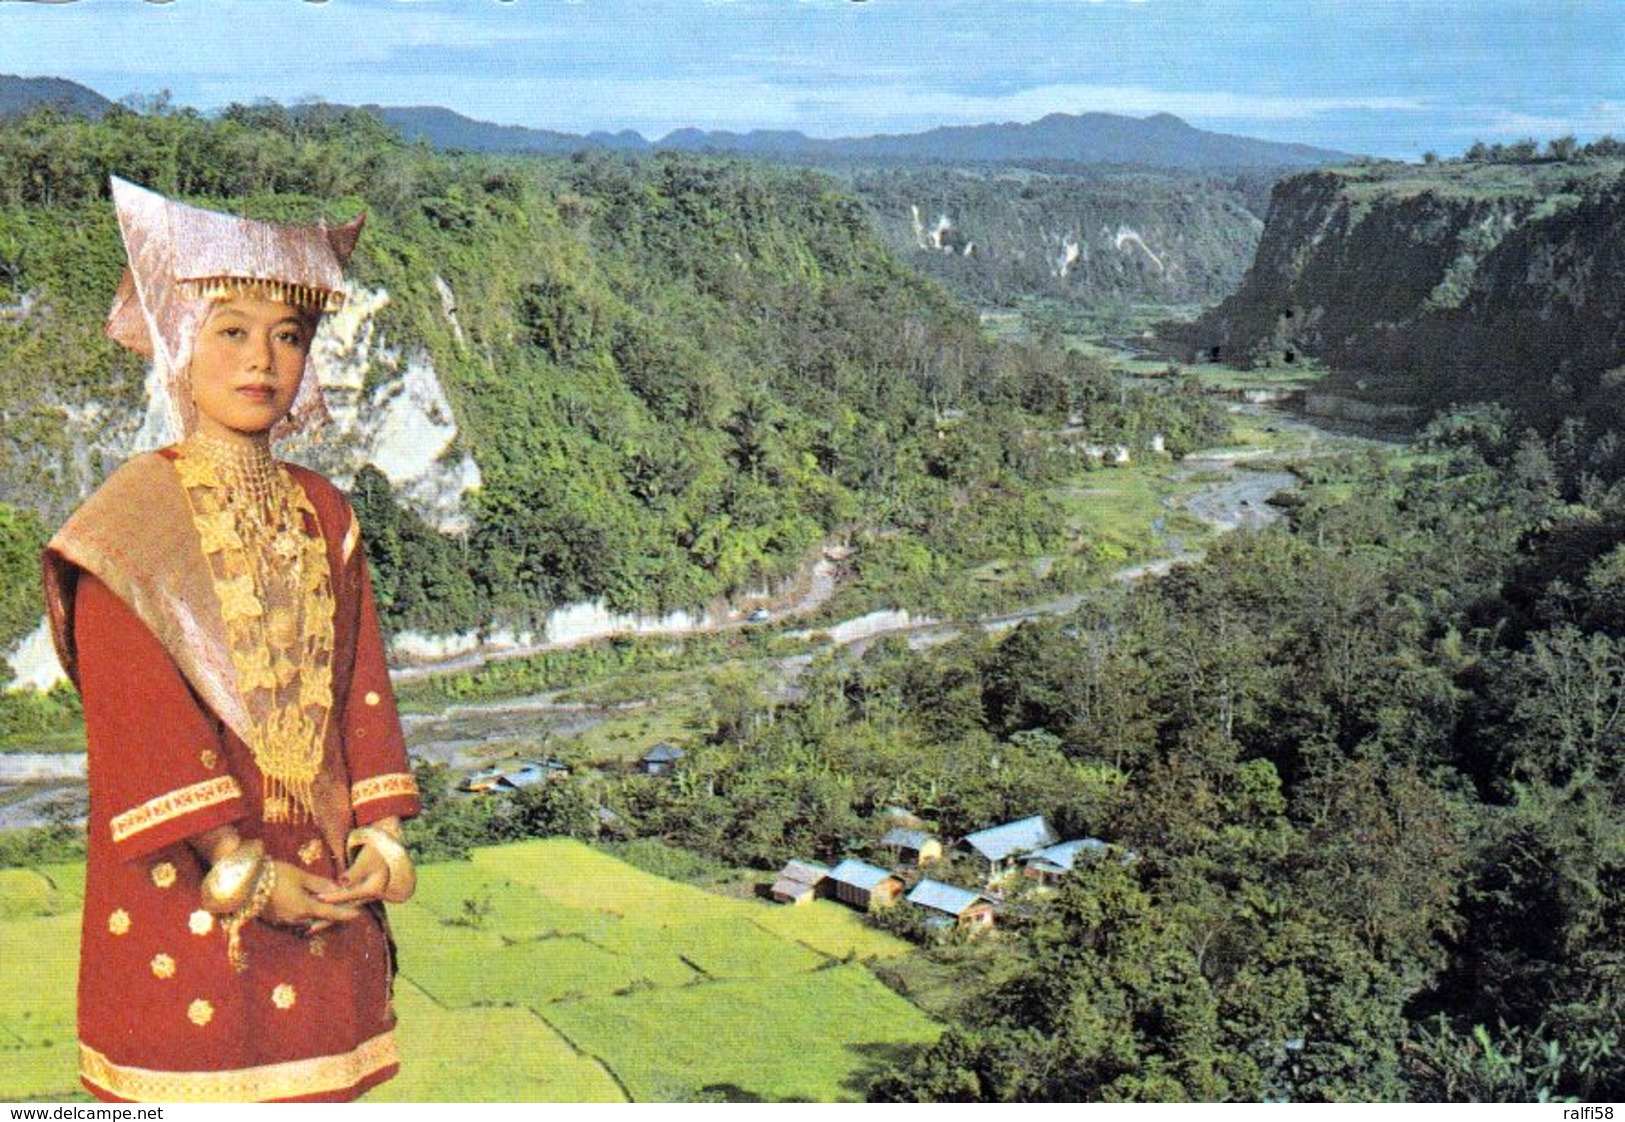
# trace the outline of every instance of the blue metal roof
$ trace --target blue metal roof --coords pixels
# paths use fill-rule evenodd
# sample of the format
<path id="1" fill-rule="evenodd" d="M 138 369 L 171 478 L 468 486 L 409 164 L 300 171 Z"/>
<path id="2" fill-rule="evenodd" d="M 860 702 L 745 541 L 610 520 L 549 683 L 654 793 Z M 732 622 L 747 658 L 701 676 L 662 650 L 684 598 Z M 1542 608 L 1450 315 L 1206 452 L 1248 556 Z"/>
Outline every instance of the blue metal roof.
<path id="1" fill-rule="evenodd" d="M 505 785 L 512 788 L 518 788 L 534 785 L 556 774 L 568 773 L 568 765 L 556 760 L 546 759 L 541 761 L 526 761 L 514 766 L 490 768 L 471 773 L 464 780 L 461 786 L 466 790 L 478 788 L 482 784 L 488 786 Z"/>
<path id="2" fill-rule="evenodd" d="M 683 758 L 685 754 L 682 749 L 667 743 L 660 743 L 649 750 L 642 758 L 644 762 L 673 762 Z"/>
<path id="3" fill-rule="evenodd" d="M 557 760 L 546 759 L 541 761 L 527 761 L 514 768 L 503 771 L 500 776 L 514 786 L 525 786 L 532 785 L 547 778 L 551 775 L 568 772 L 568 766 Z"/>
<path id="4" fill-rule="evenodd" d="M 1031 852 L 1055 844 L 1059 839 L 1041 814 L 1031 817 L 975 832 L 966 836 L 963 841 L 989 861 L 999 861 L 1015 855 Z"/>
<path id="5" fill-rule="evenodd" d="M 901 827 L 895 827 L 887 832 L 881 840 L 882 845 L 896 846 L 918 850 L 934 838 L 926 831 Z"/>
<path id="6" fill-rule="evenodd" d="M 887 879 L 892 878 L 892 873 L 857 859 L 849 858 L 842 861 L 829 872 L 830 879 L 866 890 L 872 890 Z"/>
<path id="7" fill-rule="evenodd" d="M 980 894 L 926 878 L 920 881 L 906 896 L 909 902 L 936 910 L 957 917 L 984 898 Z"/>
<path id="8" fill-rule="evenodd" d="M 1068 872 L 1074 868 L 1077 857 L 1081 855 L 1100 857 L 1105 855 L 1109 845 L 1100 839 L 1092 838 L 1067 840 L 1040 850 L 1025 859 L 1027 864 L 1040 867 L 1047 871 Z"/>

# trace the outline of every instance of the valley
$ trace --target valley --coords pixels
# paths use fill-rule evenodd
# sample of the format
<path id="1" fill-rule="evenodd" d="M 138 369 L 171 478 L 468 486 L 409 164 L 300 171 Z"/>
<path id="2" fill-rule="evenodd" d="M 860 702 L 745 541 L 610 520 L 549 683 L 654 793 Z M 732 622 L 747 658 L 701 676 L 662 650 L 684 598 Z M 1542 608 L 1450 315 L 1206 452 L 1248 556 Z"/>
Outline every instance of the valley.
<path id="1" fill-rule="evenodd" d="M 120 261 L 102 195 L 106 172 L 160 149 L 174 158 L 141 174 L 162 189 L 291 219 L 368 209 L 351 318 L 321 350 L 346 425 L 320 461 L 352 494 L 387 630 L 410 661 L 398 680 L 427 810 L 408 830 L 428 888 L 403 914 L 403 1004 L 426 1030 L 522 1040 L 535 1051 L 489 1082 L 501 1096 L 1037 1101 L 1607 1099 L 1625 1085 L 1618 986 L 1625 779 L 1625 439 L 1619 431 L 1618 145 L 1522 147 L 1412 165 L 1368 161 L 1284 178 L 1264 214 L 1257 178 L 918 165 L 812 171 L 710 154 L 584 150 L 549 159 L 447 154 L 409 143 L 369 114 L 251 105 L 210 118 L 158 110 L 89 122 L 42 115 L 0 136 L 0 635 L 15 646 L 37 628 L 37 555 L 51 524 L 143 436 L 142 367 L 99 335 Z M 63 689 L 0 696 L 0 764 L 32 777 L 1 796 L 0 864 L 0 941 L 52 943 L 41 976 L 68 977 L 80 837 L 74 824 L 77 702 Z M 891 830 L 901 813 L 949 850 L 930 876 L 993 922 L 992 939 L 946 930 L 913 904 L 873 912 L 768 905 L 775 869 L 856 861 L 917 890 Z M 59 1067 L 28 1094 L 60 1095 L 68 1000 L 13 980 L 0 999 L 0 1054 Z M 1081 847 L 1007 879 L 966 838 L 1035 821 Z M 455 1097 L 456 1060 L 420 1036 L 415 1094 Z M 650 1060 L 676 1024 L 748 1039 Z"/>
<path id="2" fill-rule="evenodd" d="M 1132 580 L 1200 559 L 1202 544 L 1217 534 L 1268 525 L 1280 517 L 1267 500 L 1297 482 L 1285 464 L 1377 445 L 1368 439 L 1322 429 L 1296 415 L 1266 406 L 1230 404 L 1233 385 L 1246 375 L 1207 372 L 1230 411 L 1232 442 L 1194 452 L 1176 463 L 1165 458 L 1084 473 L 1053 487 L 1050 499 L 1068 515 L 1067 539 L 1075 553 L 991 560 L 962 575 L 977 584 L 1013 583 L 1032 599 L 958 621 L 890 610 L 842 619 L 828 610 L 840 587 L 836 564 L 825 559 L 815 564 L 803 594 L 774 606 L 770 624 L 738 617 L 656 637 L 619 636 L 618 642 L 681 646 L 697 635 L 749 635 L 747 648 L 726 642 L 713 661 L 684 657 L 685 670 L 622 674 L 537 692 L 504 691 L 476 700 L 445 702 L 434 681 L 577 646 L 575 639 L 477 651 L 436 662 L 415 662 L 394 671 L 409 747 L 415 757 L 463 772 L 511 764 L 533 755 L 559 754 L 599 767 L 625 763 L 659 740 L 690 740 L 707 734 L 711 717 L 704 700 L 706 678 L 722 666 L 747 667 L 767 696 L 784 702 L 798 698 L 797 678 L 817 654 L 850 645 L 859 653 L 879 636 L 898 636 L 917 649 L 944 643 L 967 629 L 999 634 L 1027 619 L 1071 614 L 1100 582 Z M 40 826 L 56 818 L 81 819 L 83 803 L 83 743 L 71 734 L 57 738 L 48 754 L 39 752 L 37 739 L 0 745 L 0 830 Z M 1082 553 L 1094 559 L 1066 580 L 1080 588 L 1056 597 L 1055 566 Z M 1098 350 L 1098 344 L 1078 339 L 1075 346 Z"/>

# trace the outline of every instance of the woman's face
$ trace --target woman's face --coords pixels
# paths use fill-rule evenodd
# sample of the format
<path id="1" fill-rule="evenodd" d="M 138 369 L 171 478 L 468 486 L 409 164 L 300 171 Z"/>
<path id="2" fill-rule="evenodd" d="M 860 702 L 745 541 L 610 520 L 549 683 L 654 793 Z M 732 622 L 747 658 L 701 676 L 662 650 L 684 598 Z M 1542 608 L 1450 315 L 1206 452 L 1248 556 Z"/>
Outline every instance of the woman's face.
<path id="1" fill-rule="evenodd" d="M 266 434 L 291 408 L 302 379 L 314 329 L 314 317 L 292 305 L 245 294 L 213 303 L 195 343 L 191 364 L 192 393 L 197 406 L 199 431 L 218 436 Z"/>

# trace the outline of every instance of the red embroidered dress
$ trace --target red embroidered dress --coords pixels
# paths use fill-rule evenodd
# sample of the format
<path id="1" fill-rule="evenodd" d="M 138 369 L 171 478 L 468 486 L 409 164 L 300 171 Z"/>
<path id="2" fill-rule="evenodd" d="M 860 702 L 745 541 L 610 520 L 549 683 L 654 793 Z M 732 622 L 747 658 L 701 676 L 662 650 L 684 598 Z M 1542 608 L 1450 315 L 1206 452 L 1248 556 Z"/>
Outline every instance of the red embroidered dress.
<path id="1" fill-rule="evenodd" d="M 84 700 L 90 775 L 89 852 L 79 991 L 81 1079 L 93 1094 L 108 1100 L 217 1101 L 349 1099 L 396 1073 L 391 947 L 381 905 L 315 935 L 254 920 L 242 931 L 247 971 L 233 970 L 220 922 L 201 908 L 200 885 L 207 868 L 185 840 L 229 823 L 245 838 L 263 838 L 268 856 L 335 880 L 345 868 L 345 838 L 351 827 L 418 812 L 354 514 L 338 491 L 318 475 L 287 464 L 279 468 L 286 520 L 273 557 L 256 559 L 215 500 L 218 485 L 191 442 L 126 463 L 63 527 L 46 554 L 47 597 L 59 651 Z M 299 601 L 274 593 L 279 580 Z"/>

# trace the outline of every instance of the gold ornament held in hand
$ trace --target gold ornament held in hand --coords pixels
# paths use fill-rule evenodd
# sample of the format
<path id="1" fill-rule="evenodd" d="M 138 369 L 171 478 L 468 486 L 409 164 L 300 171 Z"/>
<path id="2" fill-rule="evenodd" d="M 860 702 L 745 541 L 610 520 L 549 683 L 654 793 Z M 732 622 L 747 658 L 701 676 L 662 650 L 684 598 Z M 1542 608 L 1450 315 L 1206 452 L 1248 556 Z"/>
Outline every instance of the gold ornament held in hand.
<path id="1" fill-rule="evenodd" d="M 265 857 L 263 841 L 251 839 L 242 843 L 214 864 L 202 882 L 202 903 L 205 910 L 216 915 L 227 915 L 240 911 L 248 902 L 255 889 Z"/>

